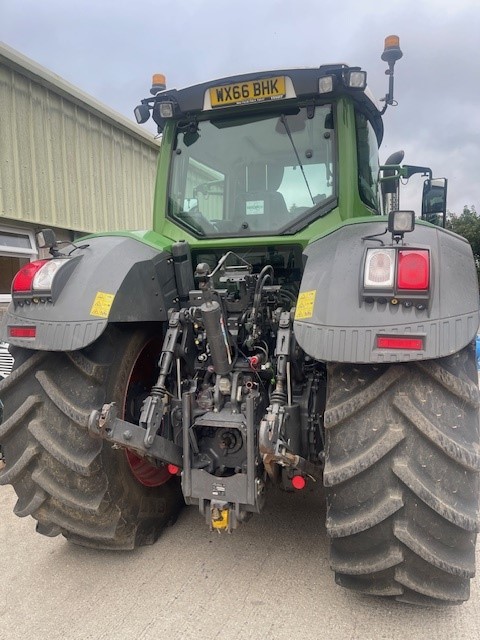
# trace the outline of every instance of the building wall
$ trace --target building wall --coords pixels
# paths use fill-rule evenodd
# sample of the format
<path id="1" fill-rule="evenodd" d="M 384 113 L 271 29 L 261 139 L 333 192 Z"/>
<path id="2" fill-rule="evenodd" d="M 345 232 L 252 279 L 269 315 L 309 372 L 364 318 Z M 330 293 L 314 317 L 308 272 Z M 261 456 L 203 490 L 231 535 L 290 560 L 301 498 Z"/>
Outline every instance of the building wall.
<path id="1" fill-rule="evenodd" d="M 44 227 L 56 228 L 59 239 L 70 239 L 83 233 L 129 229 L 147 229 L 151 227 L 154 186 L 159 143 L 152 135 L 133 122 L 108 108 L 54 74 L 7 46 L 0 44 L 0 269 L 0 317 L 8 302 L 7 275 L 27 258 L 10 243 L 16 232 L 34 237 L 34 233 Z M 36 259 L 40 255 L 34 243 L 27 259 Z"/>
<path id="2" fill-rule="evenodd" d="M 68 83 L 6 46 L 0 44 L 0 219 L 18 220 L 50 225 L 77 231 L 95 231 L 150 228 L 154 183 L 159 143 L 137 125 L 102 105 Z"/>

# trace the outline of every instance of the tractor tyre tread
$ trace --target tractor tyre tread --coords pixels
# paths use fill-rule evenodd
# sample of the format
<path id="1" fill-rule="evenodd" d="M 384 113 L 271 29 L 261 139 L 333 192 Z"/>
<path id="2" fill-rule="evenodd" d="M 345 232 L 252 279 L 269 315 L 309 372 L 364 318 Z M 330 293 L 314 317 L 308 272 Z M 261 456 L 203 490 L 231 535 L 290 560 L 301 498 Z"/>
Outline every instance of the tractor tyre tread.
<path id="1" fill-rule="evenodd" d="M 131 369 L 149 334 L 143 330 L 125 330 L 112 326 L 93 344 L 79 352 L 26 352 L 16 349 L 19 364 L 10 377 L 0 384 L 0 396 L 4 404 L 4 421 L 0 426 L 0 443 L 6 464 L 0 472 L 0 484 L 12 484 L 19 498 L 13 510 L 21 517 L 32 516 L 37 520 L 37 532 L 50 536 L 62 534 L 76 544 L 99 549 L 129 549 L 154 542 L 163 528 L 175 518 L 183 503 L 180 485 L 176 478 L 159 487 L 152 488 L 143 486 L 133 477 L 123 451 L 113 449 L 110 444 L 91 436 L 87 429 L 89 412 L 94 408 L 100 408 L 104 402 L 114 400 L 121 403 Z"/>
<path id="2" fill-rule="evenodd" d="M 435 361 L 386 365 L 330 364 L 325 421 L 326 454 L 324 483 L 327 497 L 327 531 L 331 539 L 331 564 L 338 584 L 368 594 L 389 596 L 401 601 L 424 605 L 458 604 L 469 598 L 469 583 L 475 572 L 475 540 L 478 527 L 480 454 L 478 410 L 480 400 L 474 347 L 472 343 L 456 354 Z"/>

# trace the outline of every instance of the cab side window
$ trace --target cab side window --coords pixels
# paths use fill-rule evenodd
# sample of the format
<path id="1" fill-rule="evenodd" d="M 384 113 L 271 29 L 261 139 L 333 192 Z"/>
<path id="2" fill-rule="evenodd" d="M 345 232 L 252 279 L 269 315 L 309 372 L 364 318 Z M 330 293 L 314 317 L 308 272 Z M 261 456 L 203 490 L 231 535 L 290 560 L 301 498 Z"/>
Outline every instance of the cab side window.
<path id="1" fill-rule="evenodd" d="M 380 213 L 379 180 L 379 167 L 378 146 L 376 136 L 372 126 L 368 120 L 362 113 L 356 112 L 356 127 L 357 149 L 358 171 L 358 185 L 360 197 L 367 206 Z"/>

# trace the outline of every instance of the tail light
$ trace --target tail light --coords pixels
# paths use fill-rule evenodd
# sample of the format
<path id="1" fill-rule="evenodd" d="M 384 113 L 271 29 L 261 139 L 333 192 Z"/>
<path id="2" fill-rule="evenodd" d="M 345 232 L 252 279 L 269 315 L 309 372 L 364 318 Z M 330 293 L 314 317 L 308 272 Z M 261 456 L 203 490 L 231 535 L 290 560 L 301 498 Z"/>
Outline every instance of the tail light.
<path id="1" fill-rule="evenodd" d="M 397 288 L 403 290 L 428 290 L 430 275 L 429 254 L 428 250 L 410 250 L 400 249 L 398 255 Z"/>
<path id="2" fill-rule="evenodd" d="M 385 248 L 368 248 L 366 254 L 363 283 L 364 295 L 369 297 L 377 291 L 378 296 L 402 299 L 413 295 L 416 299 L 428 297 L 428 292 L 430 285 L 430 253 L 428 249 L 416 249 L 400 247 L 396 248 Z"/>
<path id="3" fill-rule="evenodd" d="M 391 247 L 368 248 L 366 252 L 363 279 L 363 297 L 366 303 L 372 303 L 376 300 L 383 305 L 390 303 L 392 310 L 404 307 L 406 315 L 410 313 L 409 309 L 413 307 L 419 312 L 428 309 L 430 297 L 430 252 L 428 248 L 416 249 L 400 245 Z M 401 334 L 391 335 L 381 333 L 375 336 L 375 348 L 381 350 L 418 351 L 424 351 L 426 347 L 426 336 L 422 335 Z M 401 323 L 406 316 L 402 316 Z"/>
<path id="4" fill-rule="evenodd" d="M 53 281 L 55 275 L 62 266 L 68 262 L 68 259 L 50 259 L 48 260 L 42 260 L 31 262 L 22 267 L 15 276 L 12 283 L 12 295 L 18 294 L 48 292 L 51 290 Z"/>
<path id="5" fill-rule="evenodd" d="M 12 293 L 23 293 L 31 291 L 33 287 L 32 285 L 35 274 L 49 261 L 47 260 L 41 260 L 28 263 L 19 270 L 15 276 L 12 283 Z"/>

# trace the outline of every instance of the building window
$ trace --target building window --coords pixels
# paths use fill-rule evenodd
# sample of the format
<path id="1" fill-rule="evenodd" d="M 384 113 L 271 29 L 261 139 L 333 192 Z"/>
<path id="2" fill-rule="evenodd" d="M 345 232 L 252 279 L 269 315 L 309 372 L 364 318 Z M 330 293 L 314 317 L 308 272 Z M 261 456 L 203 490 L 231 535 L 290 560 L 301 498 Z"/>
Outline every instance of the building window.
<path id="1" fill-rule="evenodd" d="M 0 303 L 10 302 L 11 298 L 11 283 L 14 276 L 19 269 L 28 262 L 37 258 L 37 252 L 33 233 L 27 230 L 0 226 Z"/>

